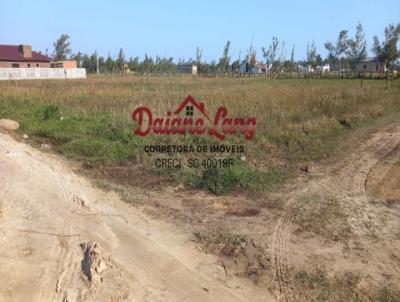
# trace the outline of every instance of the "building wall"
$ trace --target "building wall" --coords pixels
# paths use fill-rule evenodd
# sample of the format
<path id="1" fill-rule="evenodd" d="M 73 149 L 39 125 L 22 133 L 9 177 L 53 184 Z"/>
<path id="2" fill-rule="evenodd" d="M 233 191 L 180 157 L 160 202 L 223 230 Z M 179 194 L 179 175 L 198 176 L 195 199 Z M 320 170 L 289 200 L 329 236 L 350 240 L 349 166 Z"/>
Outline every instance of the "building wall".
<path id="1" fill-rule="evenodd" d="M 70 60 L 66 61 L 62 61 L 52 62 L 51 65 L 52 68 L 77 68 L 77 62 L 74 60 Z"/>
<path id="2" fill-rule="evenodd" d="M 86 69 L 82 68 L 69 69 L 59 68 L 0 68 L 0 80 L 11 80 L 34 79 L 67 79 L 82 78 L 86 78 Z"/>
<path id="3" fill-rule="evenodd" d="M 246 62 L 242 62 L 240 65 L 239 69 L 240 71 L 240 73 L 247 73 L 248 71 L 248 66 Z"/>
<path id="4" fill-rule="evenodd" d="M 13 64 L 19 64 L 19 67 L 17 68 L 49 68 L 50 66 L 50 62 L 16 62 L 0 61 L 0 68 L 13 68 L 12 65 Z M 28 65 L 29 63 L 29 67 Z"/>
<path id="5" fill-rule="evenodd" d="M 240 65 L 239 69 L 240 73 L 245 73 L 260 74 L 264 74 L 266 73 L 266 69 L 258 64 L 256 66 L 250 67 L 248 63 L 246 62 L 242 62 Z"/>
<path id="6" fill-rule="evenodd" d="M 357 63 L 355 68 L 356 72 L 385 72 L 386 70 L 386 69 L 382 63 L 376 62 L 359 62 L 361 63 Z"/>
<path id="7" fill-rule="evenodd" d="M 187 66 L 177 66 L 176 69 L 177 72 L 183 74 L 188 74 L 197 75 L 197 66 L 195 65 L 190 66 L 185 65 Z"/>

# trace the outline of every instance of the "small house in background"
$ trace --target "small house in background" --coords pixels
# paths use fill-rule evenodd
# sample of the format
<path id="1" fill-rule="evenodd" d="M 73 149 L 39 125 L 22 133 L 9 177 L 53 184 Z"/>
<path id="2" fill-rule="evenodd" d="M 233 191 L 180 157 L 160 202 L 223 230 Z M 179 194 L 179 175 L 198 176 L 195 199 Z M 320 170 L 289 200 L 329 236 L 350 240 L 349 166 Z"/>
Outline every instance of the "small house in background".
<path id="1" fill-rule="evenodd" d="M 360 73 L 364 72 L 373 73 L 385 72 L 388 70 L 387 69 L 382 61 L 381 63 L 376 57 L 369 57 L 357 63 L 356 64 L 355 69 L 356 73 Z"/>
<path id="2" fill-rule="evenodd" d="M 265 74 L 267 69 L 265 65 L 259 62 L 256 62 L 253 67 L 250 63 L 249 65 L 248 59 L 244 60 L 241 62 L 239 70 L 240 70 L 240 73 L 244 73 L 261 74 Z"/>
<path id="3" fill-rule="evenodd" d="M 77 68 L 76 61 L 69 61 L 51 62 L 51 58 L 40 53 L 33 51 L 30 45 L 0 45 L 0 80 L 13 80 L 36 79 L 69 79 L 86 78 L 86 70 L 83 68 Z"/>
<path id="4" fill-rule="evenodd" d="M 0 45 L 0 68 L 49 68 L 50 66 L 51 58 L 48 57 L 37 52 L 33 51 L 30 45 Z"/>
<path id="5" fill-rule="evenodd" d="M 330 64 L 326 64 L 322 65 L 316 66 L 316 70 L 319 72 L 327 73 L 331 71 L 331 68 Z"/>
<path id="6" fill-rule="evenodd" d="M 315 71 L 314 68 L 310 65 L 298 65 L 298 71 L 302 73 L 313 73 Z"/>
<path id="7" fill-rule="evenodd" d="M 182 74 L 197 75 L 198 70 L 197 65 L 193 64 L 182 64 L 184 65 L 180 65 L 176 66 L 176 71 L 178 74 Z"/>
<path id="8" fill-rule="evenodd" d="M 56 61 L 51 63 L 51 67 L 54 68 L 63 68 L 67 69 L 72 68 L 77 68 L 77 62 L 74 60 L 68 60 L 66 61 Z"/>

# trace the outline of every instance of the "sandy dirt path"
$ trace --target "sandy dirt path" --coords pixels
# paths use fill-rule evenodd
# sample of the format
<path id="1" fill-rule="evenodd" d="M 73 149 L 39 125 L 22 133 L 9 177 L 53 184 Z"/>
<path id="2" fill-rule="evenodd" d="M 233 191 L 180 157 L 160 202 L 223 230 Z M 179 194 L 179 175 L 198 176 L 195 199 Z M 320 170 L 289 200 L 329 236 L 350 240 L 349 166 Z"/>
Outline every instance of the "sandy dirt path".
<path id="1" fill-rule="evenodd" d="M 207 301 L 273 301 L 266 291 L 254 287 L 245 280 L 235 279 L 226 280 L 224 271 L 217 263 L 216 257 L 200 253 L 186 237 L 168 225 L 151 219 L 131 206 L 121 201 L 115 193 L 107 193 L 92 187 L 89 182 L 73 173 L 67 162 L 52 155 L 42 153 L 25 144 L 16 141 L 7 134 L 0 133 L 0 301 Z"/>
<path id="2" fill-rule="evenodd" d="M 291 283 L 290 268 L 299 268 L 320 266 L 325 268 L 332 275 L 345 272 L 359 273 L 364 282 L 360 289 L 367 294 L 370 287 L 388 280 L 394 285 L 396 289 L 400 289 L 400 263 L 398 255 L 400 248 L 400 218 L 399 205 L 400 171 L 399 167 L 400 157 L 400 124 L 393 124 L 377 131 L 366 140 L 353 148 L 351 153 L 336 162 L 314 167 L 313 177 L 285 195 L 287 201 L 283 213 L 277 223 L 272 240 L 274 268 L 279 291 L 278 296 L 278 301 L 296 301 L 303 300 L 301 288 L 294 289 Z M 298 212 L 297 204 L 302 200 L 311 198 L 319 195 L 319 203 L 326 202 L 330 198 L 336 200 L 348 228 L 348 238 L 344 247 L 340 237 L 347 234 L 341 234 L 334 242 L 330 242 L 323 238 L 316 238 L 312 235 L 305 236 L 295 232 L 294 220 Z M 337 225 L 330 228 L 341 228 Z"/>

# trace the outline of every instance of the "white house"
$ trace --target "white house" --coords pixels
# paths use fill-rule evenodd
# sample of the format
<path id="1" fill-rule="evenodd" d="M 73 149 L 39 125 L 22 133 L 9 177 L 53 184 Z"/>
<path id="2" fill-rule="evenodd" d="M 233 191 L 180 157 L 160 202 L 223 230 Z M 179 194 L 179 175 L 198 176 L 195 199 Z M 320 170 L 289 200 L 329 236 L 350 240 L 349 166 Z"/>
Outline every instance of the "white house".
<path id="1" fill-rule="evenodd" d="M 356 63 L 355 70 L 358 73 L 366 72 L 370 73 L 377 72 L 385 72 L 388 70 L 387 69 L 382 61 L 381 63 L 376 57 L 371 57 Z"/>
<path id="2" fill-rule="evenodd" d="M 322 65 L 316 66 L 316 70 L 324 73 L 330 72 L 331 68 L 330 64 L 326 64 Z"/>
<path id="3" fill-rule="evenodd" d="M 299 72 L 306 73 L 310 73 L 314 72 L 314 68 L 310 65 L 305 66 L 301 65 L 298 65 L 298 68 Z"/>
<path id="4" fill-rule="evenodd" d="M 252 67 L 248 62 L 248 60 L 243 60 L 241 64 L 239 69 L 240 73 L 244 73 L 261 74 L 265 74 L 266 72 L 266 66 L 263 64 L 259 62 L 256 62 Z"/>

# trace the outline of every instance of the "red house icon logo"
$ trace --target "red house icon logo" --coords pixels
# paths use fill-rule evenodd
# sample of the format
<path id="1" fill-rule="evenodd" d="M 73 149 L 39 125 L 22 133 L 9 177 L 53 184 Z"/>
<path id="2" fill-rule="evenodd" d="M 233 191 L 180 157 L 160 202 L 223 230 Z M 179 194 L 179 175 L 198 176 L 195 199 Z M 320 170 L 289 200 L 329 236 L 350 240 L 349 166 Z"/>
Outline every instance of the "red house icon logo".
<path id="1" fill-rule="evenodd" d="M 242 117 L 229 117 L 227 108 L 223 106 L 218 108 L 212 120 L 210 115 L 205 108 L 205 104 L 201 102 L 197 102 L 193 97 L 189 95 L 185 99 L 176 109 L 174 112 L 168 111 L 166 117 L 158 117 L 154 118 L 151 110 L 147 107 L 138 107 L 132 113 L 132 120 L 138 125 L 133 132 L 139 136 L 146 136 L 151 132 L 157 135 L 200 135 L 207 134 L 215 137 L 220 140 L 224 140 L 227 134 L 237 135 L 241 134 L 248 140 L 252 139 L 255 133 L 256 117 L 240 118 Z M 181 116 L 185 109 L 185 117 Z M 195 109 L 198 113 L 196 116 L 194 115 Z"/>
<path id="2" fill-rule="evenodd" d="M 186 109 L 186 116 L 193 116 L 193 110 L 196 109 L 209 120 L 210 120 L 209 114 L 205 111 L 205 107 L 204 103 L 195 101 L 192 96 L 189 95 L 177 108 L 174 112 L 174 114 L 178 115 L 182 112 L 185 107 Z"/>

